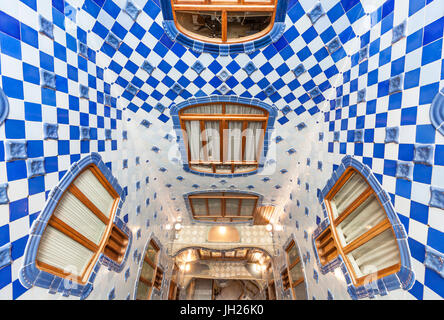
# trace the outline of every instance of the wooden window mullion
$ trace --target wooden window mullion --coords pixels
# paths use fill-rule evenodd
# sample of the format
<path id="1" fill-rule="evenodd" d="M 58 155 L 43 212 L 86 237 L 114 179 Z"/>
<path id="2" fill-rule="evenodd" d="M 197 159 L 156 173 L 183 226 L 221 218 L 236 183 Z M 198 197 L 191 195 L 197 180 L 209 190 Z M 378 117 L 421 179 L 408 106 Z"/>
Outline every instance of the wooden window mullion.
<path id="1" fill-rule="evenodd" d="M 145 262 L 149 265 L 154 269 L 156 266 L 156 264 L 152 261 L 145 255 L 144 259 L 144 263 Z"/>
<path id="2" fill-rule="evenodd" d="M 294 267 L 300 262 L 300 258 L 298 257 L 294 262 L 293 261 L 289 267 L 289 269 L 295 268 Z"/>
<path id="3" fill-rule="evenodd" d="M 293 288 L 294 288 L 300 284 L 304 282 L 304 278 L 302 277 L 298 279 L 294 281 L 293 280 L 292 287 Z"/>
<path id="4" fill-rule="evenodd" d="M 105 224 L 109 224 L 109 220 L 105 215 L 105 214 L 100 211 L 82 192 L 73 184 L 72 183 L 68 189 L 79 201 L 80 201 L 91 211 Z"/>
<path id="5" fill-rule="evenodd" d="M 219 158 L 220 163 L 224 163 L 224 135 L 225 121 L 223 120 L 219 120 L 219 128 L 220 144 L 219 149 L 220 147 L 220 160 Z M 224 106 L 223 104 L 223 108 L 224 110 Z"/>
<path id="6" fill-rule="evenodd" d="M 248 122 L 247 121 L 243 121 L 242 131 L 241 135 L 242 139 L 242 144 L 241 161 L 245 161 L 245 157 L 246 141 L 246 131 L 248 126 Z"/>
<path id="7" fill-rule="evenodd" d="M 222 10 L 221 24 L 222 32 L 222 42 L 226 42 L 227 40 L 227 10 Z"/>
<path id="8" fill-rule="evenodd" d="M 345 255 L 366 243 L 380 234 L 391 227 L 391 226 L 390 222 L 388 218 L 385 218 L 384 220 L 379 223 L 367 232 L 362 235 L 346 246 L 342 249 Z"/>
<path id="9" fill-rule="evenodd" d="M 83 246 L 92 251 L 96 254 L 99 249 L 99 247 L 94 243 L 90 240 L 74 229 L 61 220 L 54 216 L 52 216 L 48 223 L 50 226 L 56 229 L 61 232 L 65 235 L 74 240 Z"/>
<path id="10" fill-rule="evenodd" d="M 336 226 L 338 225 L 347 217 L 353 212 L 363 203 L 373 194 L 373 190 L 370 186 L 360 194 L 334 221 L 334 225 Z"/>
<path id="11" fill-rule="evenodd" d="M 202 145 L 203 160 L 199 155 L 199 160 L 202 161 L 208 161 L 208 157 L 207 146 L 208 141 L 207 141 L 204 133 L 205 131 L 205 122 L 202 120 L 199 121 L 200 127 L 200 133 Z M 200 152 L 199 153 L 200 155 Z"/>
<path id="12" fill-rule="evenodd" d="M 152 281 L 149 280 L 144 278 L 145 277 L 140 276 L 139 281 L 140 281 L 151 287 L 152 285 Z"/>

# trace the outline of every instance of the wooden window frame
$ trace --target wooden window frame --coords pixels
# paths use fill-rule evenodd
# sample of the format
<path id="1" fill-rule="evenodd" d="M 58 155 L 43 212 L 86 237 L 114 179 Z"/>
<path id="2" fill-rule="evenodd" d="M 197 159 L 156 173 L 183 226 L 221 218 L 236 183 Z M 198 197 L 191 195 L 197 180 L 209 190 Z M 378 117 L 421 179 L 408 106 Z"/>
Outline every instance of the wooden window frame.
<path id="1" fill-rule="evenodd" d="M 234 251 L 235 253 L 233 257 L 229 256 L 226 256 L 226 252 L 224 251 L 220 251 L 208 249 L 200 248 L 196 250 L 199 260 L 223 261 L 241 261 L 246 260 L 249 254 L 251 249 L 238 249 L 228 250 L 231 251 L 229 252 Z M 205 255 L 205 256 L 201 254 L 201 250 L 209 251 L 209 256 Z M 238 256 L 238 252 L 245 251 L 243 250 L 247 250 L 244 255 L 240 256 Z M 214 257 L 213 254 L 215 252 L 219 253 L 222 255 L 219 257 Z"/>
<path id="2" fill-rule="evenodd" d="M 207 193 L 195 194 L 188 195 L 188 201 L 189 201 L 193 219 L 200 221 L 210 221 L 214 219 L 214 222 L 216 222 L 220 219 L 224 219 L 229 218 L 231 223 L 235 220 L 242 222 L 249 221 L 249 220 L 254 221 L 259 200 L 259 196 L 242 193 L 237 196 L 231 195 L 225 195 L 225 193 L 233 193 L 231 192 L 214 192 L 217 193 L 222 193 L 222 195 L 214 195 L 213 196 L 211 192 Z M 226 199 L 239 199 L 238 214 L 234 216 L 226 216 Z M 212 215 L 211 217 L 208 203 L 208 199 L 221 199 L 221 205 L 222 211 L 220 216 Z M 206 199 L 206 211 L 207 215 L 196 215 L 193 204 L 193 199 Z M 242 206 L 242 199 L 247 199 L 256 201 L 252 211 L 252 215 L 240 215 Z"/>
<path id="3" fill-rule="evenodd" d="M 80 201 L 100 219 L 106 226 L 104 233 L 101 240 L 98 245 L 94 243 L 64 222 L 53 215 L 49 219 L 47 224 L 70 238 L 94 253 L 83 273 L 79 276 L 75 276 L 57 267 L 47 264 L 36 259 L 36 267 L 41 270 L 62 278 L 68 278 L 80 284 L 84 285 L 89 277 L 93 268 L 102 252 L 109 258 L 118 263 L 122 261 L 125 255 L 129 241 L 127 235 L 117 228 L 113 222 L 118 206 L 120 200 L 120 196 L 95 164 L 90 164 L 81 170 L 81 171 L 71 183 L 69 187 L 63 193 L 54 210 L 55 211 L 66 191 L 68 191 Z M 90 170 L 111 196 L 114 199 L 109 218 L 102 212 L 76 187 L 74 183 L 78 177 L 82 175 L 86 170 Z"/>
<path id="4" fill-rule="evenodd" d="M 215 102 L 213 103 L 206 103 L 193 105 L 179 110 L 179 119 L 181 128 L 184 135 L 184 142 L 188 159 L 188 164 L 191 170 L 199 172 L 203 172 L 210 173 L 205 171 L 194 169 L 192 165 L 212 165 L 212 173 L 217 174 L 242 174 L 258 170 L 260 155 L 264 146 L 265 133 L 270 113 L 266 110 L 255 106 L 232 102 Z M 229 121 L 234 121 L 243 122 L 242 131 L 244 132 L 248 125 L 248 122 L 262 122 L 262 135 L 258 145 L 256 161 L 224 161 L 225 155 L 225 150 L 227 150 L 227 139 L 226 135 Z M 220 148 L 220 161 L 211 161 L 191 160 L 191 152 L 189 147 L 187 129 L 186 131 L 185 121 L 200 121 L 200 125 L 201 137 L 205 127 L 205 121 L 219 121 L 220 130 L 219 134 Z M 262 111 L 264 115 L 252 114 L 226 114 L 226 104 L 231 105 L 236 105 L 258 109 Z M 187 109 L 207 105 L 222 105 L 222 113 L 218 114 L 184 113 Z M 215 165 L 231 165 L 231 173 L 218 173 Z M 235 165 L 255 166 L 252 170 L 248 171 L 235 172 Z M 244 157 L 246 146 L 246 136 L 242 133 L 242 160 Z M 204 148 L 209 141 L 202 140 L 202 148 Z"/>
<path id="5" fill-rule="evenodd" d="M 291 272 L 292 269 L 296 267 L 299 263 L 302 263 L 299 254 L 299 250 L 298 252 L 298 256 L 296 260 L 292 262 L 290 260 L 289 256 L 289 252 L 296 244 L 294 240 L 291 240 L 291 241 L 285 250 L 286 256 L 287 267 L 286 268 L 288 276 L 288 287 L 284 290 L 291 289 L 293 296 L 295 296 L 294 289 L 299 285 L 305 281 L 304 276 L 303 274 L 301 278 L 296 279 L 292 279 Z"/>
<path id="6" fill-rule="evenodd" d="M 231 44 L 247 42 L 260 38 L 270 32 L 273 27 L 276 13 L 277 4 L 278 0 L 259 1 L 260 0 L 237 0 L 233 1 L 225 0 L 171 0 L 172 9 L 174 22 L 178 30 L 189 37 L 203 42 L 219 44 Z M 227 39 L 227 11 L 241 12 L 243 11 L 266 12 L 272 12 L 269 25 L 261 31 L 252 35 L 243 37 L 239 39 Z M 182 11 L 205 12 L 216 12 L 220 13 L 221 19 L 221 39 L 216 39 L 199 35 L 186 29 L 177 21 L 176 12 L 184 12 Z"/>
<path id="7" fill-rule="evenodd" d="M 163 271 L 159 264 L 160 248 L 158 244 L 156 243 L 154 239 L 151 239 L 144 254 L 141 269 L 141 271 L 145 262 L 153 268 L 153 279 L 147 279 L 140 275 L 139 276 L 139 282 L 146 284 L 149 288 L 146 299 L 144 300 L 150 300 L 151 295 L 153 287 L 159 290 L 161 289 L 161 285 L 163 277 Z M 147 252 L 150 245 L 153 247 L 156 252 L 156 255 L 153 261 L 148 257 Z M 136 296 L 137 298 L 137 291 Z"/>
<path id="8" fill-rule="evenodd" d="M 174 263 L 170 283 L 168 294 L 168 300 L 178 300 L 180 290 L 177 281 L 178 283 L 178 279 L 177 278 L 180 270 L 176 263 Z"/>
<path id="9" fill-rule="evenodd" d="M 388 229 L 391 231 L 395 240 L 396 236 L 391 223 L 383 206 L 379 198 L 374 191 L 365 178 L 359 171 L 352 167 L 348 167 L 327 194 L 324 201 L 331 223 L 329 227 L 321 233 L 315 241 L 322 265 L 326 264 L 340 255 L 341 255 L 348 270 L 354 285 L 359 286 L 363 285 L 367 277 L 376 276 L 376 280 L 399 271 L 401 267 L 401 261 L 394 265 L 380 270 L 376 272 L 358 278 L 347 256 L 347 254 L 366 243 Z M 386 216 L 385 219 L 373 227 L 344 247 L 340 243 L 336 228 L 340 223 L 372 195 L 374 195 Z M 346 208 L 343 211 L 338 217 L 334 218 L 331 202 L 336 194 L 354 174 L 359 174 L 368 187 Z"/>

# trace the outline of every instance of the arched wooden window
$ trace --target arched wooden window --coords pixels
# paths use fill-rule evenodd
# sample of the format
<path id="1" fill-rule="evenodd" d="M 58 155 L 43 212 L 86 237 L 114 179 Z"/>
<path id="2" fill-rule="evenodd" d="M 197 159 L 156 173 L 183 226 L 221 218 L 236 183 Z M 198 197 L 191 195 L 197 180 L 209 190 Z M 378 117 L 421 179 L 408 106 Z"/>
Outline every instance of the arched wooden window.
<path id="1" fill-rule="evenodd" d="M 242 222 L 253 221 L 256 211 L 257 204 L 259 199 L 257 195 L 239 193 L 219 192 L 210 192 L 204 193 L 192 194 L 188 196 L 191 211 L 194 219 L 205 222 Z"/>
<path id="2" fill-rule="evenodd" d="M 316 247 L 321 265 L 325 265 L 341 254 L 348 270 L 354 285 L 358 286 L 363 285 L 367 277 L 381 278 L 399 271 L 401 266 L 400 253 L 397 240 L 391 223 L 379 198 L 367 181 L 355 168 L 350 166 L 343 173 L 325 197 L 325 203 L 331 223 L 315 240 Z"/>
<path id="3" fill-rule="evenodd" d="M 120 197 L 96 165 L 90 164 L 77 176 L 67 188 L 58 202 L 41 237 L 36 257 L 36 265 L 38 269 L 63 278 L 68 278 L 81 284 L 85 284 L 100 254 L 103 253 L 117 264 L 121 263 L 125 255 L 128 245 L 128 236 L 119 229 L 113 222 Z"/>
<path id="4" fill-rule="evenodd" d="M 171 0 L 174 18 L 178 30 L 192 38 L 205 42 L 218 43 L 236 43 L 248 41 L 261 37 L 271 30 L 275 17 L 277 0 Z"/>
<path id="5" fill-rule="evenodd" d="M 163 271 L 159 265 L 159 259 L 160 249 L 156 242 L 152 239 L 151 239 L 143 256 L 142 267 L 140 272 L 138 285 L 136 295 L 136 300 L 150 300 L 153 288 L 160 290 L 163 278 Z"/>
<path id="6" fill-rule="evenodd" d="M 218 103 L 196 105 L 182 109 L 179 113 L 180 124 L 184 134 L 184 140 L 187 151 L 188 161 L 190 169 L 201 172 L 224 174 L 243 173 L 257 170 L 264 142 L 264 135 L 268 119 L 268 112 L 258 107 L 233 103 L 224 102 Z"/>

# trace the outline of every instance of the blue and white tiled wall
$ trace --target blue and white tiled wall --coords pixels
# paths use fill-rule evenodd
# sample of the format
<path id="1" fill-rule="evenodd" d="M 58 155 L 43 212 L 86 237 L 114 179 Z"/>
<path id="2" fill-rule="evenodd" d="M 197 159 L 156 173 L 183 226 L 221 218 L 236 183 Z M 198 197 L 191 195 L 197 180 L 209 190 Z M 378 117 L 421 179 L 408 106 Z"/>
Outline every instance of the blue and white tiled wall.
<path id="1" fill-rule="evenodd" d="M 351 155 L 369 166 L 391 198 L 394 207 L 407 232 L 416 282 L 410 291 L 394 291 L 385 297 L 415 299 L 444 298 L 444 279 L 435 271 L 425 265 L 425 247 L 430 247 L 441 253 L 444 228 L 443 208 L 429 206 L 431 187 L 444 189 L 444 138 L 431 124 L 429 113 L 432 100 L 443 86 L 443 28 L 444 0 L 399 0 L 393 1 L 323 0 L 321 14 L 318 18 L 309 14 L 319 1 L 312 0 L 288 1 L 284 33 L 277 41 L 256 51 L 224 56 L 193 51 L 170 38 L 164 31 L 159 0 L 132 0 L 141 12 L 131 16 L 125 9 L 128 0 L 16 0 L 0 2 L 0 84 L 9 102 L 9 113 L 0 128 L 0 184 L 7 183 L 8 202 L 0 205 L 0 246 L 11 244 L 12 262 L 0 269 L 0 297 L 4 299 L 31 298 L 64 298 L 35 287 L 26 291 L 18 280 L 18 271 L 31 224 L 43 207 L 48 193 L 59 181 L 72 162 L 92 152 L 98 152 L 128 193 L 122 213 L 133 233 L 133 243 L 128 263 L 120 275 L 101 268 L 89 299 L 134 298 L 134 287 L 138 271 L 138 257 L 152 232 L 164 244 L 171 236 L 163 227 L 181 214 L 184 224 L 191 223 L 182 195 L 194 190 L 225 189 L 255 192 L 264 195 L 263 203 L 278 205 L 285 209 L 280 219 L 285 230 L 276 234 L 276 244 L 281 247 L 293 233 L 306 262 L 305 271 L 309 299 L 350 299 L 341 272 L 320 274 L 310 240 L 311 234 L 323 218 L 317 195 L 345 155 Z M 171 107 L 191 98 L 219 95 L 239 96 L 257 100 L 279 110 L 263 172 L 245 177 L 205 177 L 184 171 L 170 112 Z M 7 142 L 27 142 L 26 155 L 8 162 Z M 27 159 L 44 159 L 44 171 L 28 180 Z M 415 158 L 415 147 L 429 144 L 433 153 L 429 158 Z M 45 124 L 57 124 L 57 138 L 45 136 Z M 396 168 L 404 163 L 412 170 L 410 175 L 398 176 Z M 41 30 L 40 15 L 44 18 L 45 30 Z M 88 98 L 84 97 L 83 85 L 88 87 Z M 278 270 L 284 259 L 276 259 Z"/>
<path id="2" fill-rule="evenodd" d="M 92 152 L 98 152 L 126 192 L 128 197 L 121 211 L 121 218 L 127 223 L 133 234 L 133 243 L 128 261 L 121 273 L 111 272 L 102 266 L 94 282 L 94 288 L 101 288 L 91 292 L 89 299 L 126 299 L 128 295 L 132 298 L 140 261 L 133 251 L 142 252 L 149 235 L 153 232 L 162 241 L 170 237 L 163 227 L 167 216 L 155 192 L 158 181 L 148 160 L 149 156 L 147 149 L 137 147 L 143 144 L 137 126 L 126 122 L 127 112 L 117 102 L 111 83 L 105 79 L 106 69 L 100 62 L 95 51 L 90 48 L 85 51 L 80 47 L 88 42 L 88 31 L 81 26 L 72 15 L 65 15 L 70 6 L 62 1 L 1 1 L 0 6 L 0 69 L 1 87 L 8 99 L 9 109 L 6 119 L 0 127 L 0 184 L 6 183 L 6 197 L 2 192 L 2 203 L 0 207 L 0 247 L 11 245 L 7 253 L 11 260 L 0 267 L 0 299 L 30 298 L 35 299 L 64 299 L 61 294 L 50 295 L 46 289 L 35 287 L 27 291 L 18 280 L 18 271 L 23 261 L 23 256 L 31 225 L 43 208 L 49 192 L 56 185 L 73 163 Z M 11 143 L 26 143 L 26 148 L 9 160 L 7 145 Z M 41 31 L 40 16 L 52 22 L 52 38 Z M 31 159 L 43 160 L 43 165 L 38 172 L 28 172 Z M 88 99 L 81 97 L 80 89 L 82 85 L 89 87 Z M 55 90 L 45 81 L 44 72 L 49 72 L 49 79 L 55 80 Z M 55 128 L 48 137 L 46 129 L 48 124 Z"/>

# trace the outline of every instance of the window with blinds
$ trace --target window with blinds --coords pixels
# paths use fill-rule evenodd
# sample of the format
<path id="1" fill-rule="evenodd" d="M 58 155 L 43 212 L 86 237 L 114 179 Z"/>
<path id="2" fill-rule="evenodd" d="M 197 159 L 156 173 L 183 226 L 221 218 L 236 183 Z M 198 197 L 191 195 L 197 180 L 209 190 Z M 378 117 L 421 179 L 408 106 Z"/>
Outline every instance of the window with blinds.
<path id="1" fill-rule="evenodd" d="M 225 174 L 252 172 L 257 169 L 264 141 L 264 135 L 268 119 L 268 112 L 257 107 L 230 103 L 219 103 L 193 106 L 179 111 L 179 117 L 186 147 L 190 169 L 201 172 Z"/>
<path id="2" fill-rule="evenodd" d="M 194 219 L 201 221 L 228 222 L 238 222 L 253 221 L 255 214 L 258 200 L 258 196 L 254 195 L 238 193 L 218 192 L 211 192 L 209 193 L 201 193 L 188 196 L 191 211 Z"/>
<path id="3" fill-rule="evenodd" d="M 200 260 L 223 260 L 228 261 L 232 260 L 234 261 L 243 260 L 247 259 L 247 254 L 249 254 L 249 249 L 238 249 L 227 251 L 216 251 L 204 249 L 199 249 L 198 252 L 198 256 Z"/>
<path id="4" fill-rule="evenodd" d="M 295 300 L 306 300 L 306 292 L 305 288 L 304 275 L 302 267 L 302 263 L 299 255 L 297 247 L 294 241 L 292 240 L 286 249 L 287 267 L 287 271 L 286 275 L 288 279 L 287 280 L 287 289 L 291 288 Z"/>
<path id="5" fill-rule="evenodd" d="M 392 226 L 384 209 L 373 189 L 362 176 L 359 172 L 349 166 L 326 196 L 325 201 L 331 224 L 315 241 L 321 264 L 326 264 L 341 254 L 348 269 L 355 285 L 362 285 L 368 275 L 380 278 L 399 271 L 400 267 L 400 254 L 398 244 Z"/>
<path id="6" fill-rule="evenodd" d="M 195 39 L 211 43 L 237 43 L 246 41 L 250 41 L 265 35 L 271 30 L 275 16 L 277 0 L 257 0 L 253 1 L 241 0 L 172 0 L 172 5 L 174 20 L 179 31 Z"/>
<path id="7" fill-rule="evenodd" d="M 163 270 L 158 266 L 159 252 L 159 247 L 154 240 L 150 240 L 143 259 L 142 263 L 142 267 L 139 278 L 136 296 L 136 300 L 149 300 L 151 296 L 152 289 L 155 288 L 160 290 L 163 277 Z"/>
<path id="8" fill-rule="evenodd" d="M 113 224 L 113 220 L 120 197 L 95 165 L 90 165 L 80 173 L 62 195 L 44 231 L 37 251 L 36 262 L 37 268 L 60 277 L 68 278 L 83 285 L 87 280 L 97 259 L 102 252 L 109 258 L 119 264 L 123 259 L 128 245 L 128 237 Z"/>

